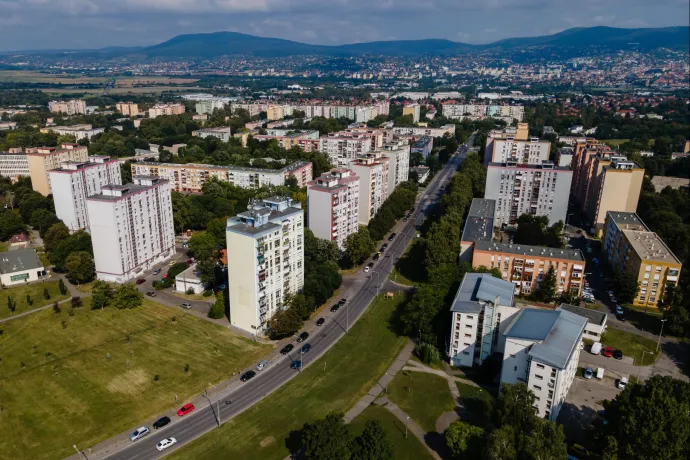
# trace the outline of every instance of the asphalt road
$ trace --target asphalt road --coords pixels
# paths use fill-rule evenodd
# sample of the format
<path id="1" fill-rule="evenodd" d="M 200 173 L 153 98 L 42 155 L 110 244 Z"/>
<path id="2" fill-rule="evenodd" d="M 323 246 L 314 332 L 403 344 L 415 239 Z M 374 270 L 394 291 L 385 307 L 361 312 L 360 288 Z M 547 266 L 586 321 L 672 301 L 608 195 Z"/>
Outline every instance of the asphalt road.
<path id="1" fill-rule="evenodd" d="M 218 412 L 222 423 L 244 411 L 297 375 L 298 371 L 290 368 L 291 359 L 299 359 L 299 347 L 295 345 L 295 351 L 270 364 L 268 368 L 260 372 L 252 379 L 219 398 L 213 395 L 214 399 L 202 407 L 198 406 L 193 412 L 183 417 L 175 416 L 171 424 L 159 430 L 153 430 L 151 434 L 104 458 L 111 460 L 130 460 L 159 458 L 219 426 L 216 419 Z M 416 226 L 424 222 L 426 209 L 440 197 L 439 190 L 441 186 L 446 184 L 466 154 L 467 148 L 463 144 L 446 166 L 437 175 L 419 200 L 415 210 L 415 218 L 398 224 L 394 230 L 398 234 L 386 251 L 387 257 L 382 257 L 375 265 L 371 272 L 357 280 L 348 290 L 345 296 L 347 303 L 335 314 L 329 312 L 324 325 L 314 329 L 313 334 L 306 342 L 312 344 L 312 349 L 303 356 L 303 366 L 307 367 L 344 335 L 346 331 L 367 308 L 377 294 L 377 287 L 384 283 L 393 268 L 394 258 L 390 254 L 402 255 L 416 233 Z M 158 452 L 155 446 L 161 440 L 168 437 L 174 437 L 179 443 L 163 452 Z M 470 137 L 469 146 L 474 139 Z M 180 407 L 186 402 L 181 400 Z"/>

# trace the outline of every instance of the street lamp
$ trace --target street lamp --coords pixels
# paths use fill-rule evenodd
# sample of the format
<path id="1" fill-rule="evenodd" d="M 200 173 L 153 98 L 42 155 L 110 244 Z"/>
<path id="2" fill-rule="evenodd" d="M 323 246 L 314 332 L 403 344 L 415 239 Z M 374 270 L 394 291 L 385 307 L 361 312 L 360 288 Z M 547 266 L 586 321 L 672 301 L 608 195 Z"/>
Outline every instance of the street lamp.
<path id="1" fill-rule="evenodd" d="M 405 422 L 405 438 L 409 437 L 408 436 L 408 422 L 410 417 L 408 416 L 407 415 Z"/>
<path id="2" fill-rule="evenodd" d="M 660 345 L 660 340 L 663 330 L 664 323 L 668 320 L 662 318 L 661 322 L 661 326 L 657 344 L 656 351 L 658 352 Z"/>
<path id="3" fill-rule="evenodd" d="M 75 450 L 87 460 L 88 460 L 88 458 L 84 452 L 79 450 L 76 445 L 75 443 L 73 446 Z"/>

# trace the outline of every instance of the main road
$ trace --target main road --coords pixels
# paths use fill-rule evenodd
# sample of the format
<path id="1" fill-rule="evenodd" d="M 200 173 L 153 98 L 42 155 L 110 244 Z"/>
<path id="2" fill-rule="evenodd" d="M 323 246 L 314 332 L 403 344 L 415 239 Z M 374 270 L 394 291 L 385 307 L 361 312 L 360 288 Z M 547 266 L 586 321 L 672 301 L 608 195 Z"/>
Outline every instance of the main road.
<path id="1" fill-rule="evenodd" d="M 290 354 L 276 361 L 249 381 L 233 388 L 226 393 L 212 394 L 205 404 L 197 406 L 195 411 L 181 418 L 175 416 L 172 423 L 164 428 L 156 430 L 141 440 L 126 445 L 114 453 L 94 452 L 89 459 L 128 460 L 158 458 L 218 427 L 219 423 L 234 417 L 255 404 L 297 375 L 298 371 L 290 368 L 291 360 L 300 358 L 298 346 Z M 371 303 L 393 268 L 396 257 L 400 257 L 415 236 L 417 228 L 424 220 L 427 209 L 442 196 L 441 188 L 446 185 L 465 156 L 474 139 L 474 134 L 467 142 L 459 147 L 457 152 L 436 176 L 418 199 L 413 219 L 399 223 L 396 227 L 397 236 L 385 251 L 386 256 L 376 263 L 369 275 L 357 279 L 345 294 L 347 302 L 343 308 L 327 317 L 326 323 L 317 329 L 307 342 L 313 347 L 303 358 L 303 367 L 308 366 L 346 334 L 349 329 Z M 156 445 L 159 441 L 172 436 L 178 441 L 175 446 L 163 452 L 157 452 Z"/>

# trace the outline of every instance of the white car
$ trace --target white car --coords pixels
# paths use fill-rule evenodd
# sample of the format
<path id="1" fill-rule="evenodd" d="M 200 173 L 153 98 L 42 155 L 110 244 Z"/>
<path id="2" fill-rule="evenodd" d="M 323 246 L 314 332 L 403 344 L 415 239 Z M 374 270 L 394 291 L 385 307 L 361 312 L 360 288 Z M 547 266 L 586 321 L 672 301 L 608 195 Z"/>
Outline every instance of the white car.
<path id="1" fill-rule="evenodd" d="M 370 267 L 369 266 L 365 266 L 364 271 L 366 273 L 370 271 Z"/>
<path id="2" fill-rule="evenodd" d="M 266 368 L 268 365 L 269 364 L 267 360 L 261 360 L 256 367 L 256 371 L 260 371 Z"/>
<path id="3" fill-rule="evenodd" d="M 149 431 L 148 427 L 144 426 L 142 426 L 134 431 L 129 437 L 131 441 L 135 441 L 149 434 L 150 431 Z"/>
<path id="4" fill-rule="evenodd" d="M 162 451 L 167 448 L 177 443 L 177 440 L 173 437 L 169 438 L 164 439 L 157 443 L 156 448 L 160 451 Z"/>
<path id="5" fill-rule="evenodd" d="M 618 389 L 623 390 L 626 388 L 628 382 L 628 378 L 629 377 L 625 376 L 618 381 L 617 386 Z"/>

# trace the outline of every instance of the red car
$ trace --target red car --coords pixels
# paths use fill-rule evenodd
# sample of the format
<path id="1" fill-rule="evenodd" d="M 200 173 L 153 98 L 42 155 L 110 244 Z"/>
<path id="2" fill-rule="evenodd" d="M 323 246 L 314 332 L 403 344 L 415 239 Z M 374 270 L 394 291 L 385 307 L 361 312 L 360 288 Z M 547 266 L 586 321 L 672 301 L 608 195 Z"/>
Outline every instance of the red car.
<path id="1" fill-rule="evenodd" d="M 182 416 L 186 415 L 191 412 L 195 409 L 194 405 L 190 403 L 188 403 L 181 407 L 177 412 L 177 416 Z"/>
<path id="2" fill-rule="evenodd" d="M 136 280 L 136 284 L 138 285 L 142 284 L 146 282 L 146 279 L 141 278 Z"/>
<path id="3" fill-rule="evenodd" d="M 612 357 L 613 353 L 613 348 L 609 346 L 608 346 L 603 349 L 602 354 L 606 357 Z"/>

